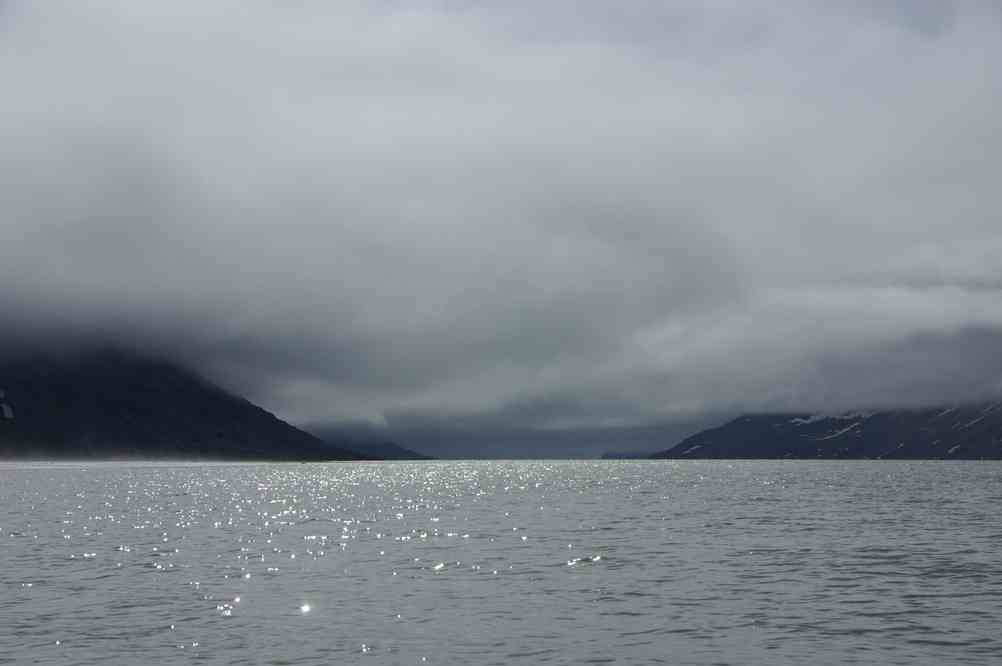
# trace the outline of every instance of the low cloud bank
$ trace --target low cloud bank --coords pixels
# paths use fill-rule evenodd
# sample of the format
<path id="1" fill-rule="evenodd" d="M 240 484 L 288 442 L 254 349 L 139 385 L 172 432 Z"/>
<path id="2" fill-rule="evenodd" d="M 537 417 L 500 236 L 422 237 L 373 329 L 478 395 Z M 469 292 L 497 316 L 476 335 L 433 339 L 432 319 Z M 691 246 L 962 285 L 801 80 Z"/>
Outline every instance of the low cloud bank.
<path id="1" fill-rule="evenodd" d="M 364 420 L 395 425 L 448 422 L 524 428 L 617 427 L 752 410 L 834 410 L 864 405 L 903 406 L 983 398 L 1002 390 L 1002 192 L 996 177 L 1002 170 L 1002 87 L 992 72 L 1002 57 L 1002 16 L 992 3 L 897 3 L 898 10 L 844 10 L 813 2 L 782 11 L 702 2 L 609 9 L 608 3 L 339 3 L 208 3 L 5 3 L 0 6 L 0 77 L 5 83 L 0 116 L 0 292 L 5 346 L 109 341 L 176 357 L 297 422 Z"/>

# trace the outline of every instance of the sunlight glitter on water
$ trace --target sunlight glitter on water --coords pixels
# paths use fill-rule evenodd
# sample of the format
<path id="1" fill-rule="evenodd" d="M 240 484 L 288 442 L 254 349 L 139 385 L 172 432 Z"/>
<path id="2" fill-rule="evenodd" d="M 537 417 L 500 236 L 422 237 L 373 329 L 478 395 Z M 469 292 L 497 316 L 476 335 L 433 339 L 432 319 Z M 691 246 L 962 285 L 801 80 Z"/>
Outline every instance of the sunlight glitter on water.
<path id="1" fill-rule="evenodd" d="M 459 462 L 309 465 L 0 465 L 0 663 L 131 662 L 137 653 L 156 663 L 265 663 L 269 661 L 399 663 L 580 663 L 590 660 L 687 663 L 997 663 L 1002 654 L 994 623 L 1002 613 L 1002 518 L 993 509 L 1001 498 L 1002 465 L 946 463 L 791 463 Z"/>

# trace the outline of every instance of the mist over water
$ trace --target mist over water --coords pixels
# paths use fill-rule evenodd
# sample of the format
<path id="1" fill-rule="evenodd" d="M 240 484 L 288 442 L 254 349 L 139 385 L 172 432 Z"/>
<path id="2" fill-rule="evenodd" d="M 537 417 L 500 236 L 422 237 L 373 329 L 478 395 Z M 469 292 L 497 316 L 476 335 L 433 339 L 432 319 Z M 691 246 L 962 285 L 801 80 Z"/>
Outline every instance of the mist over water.
<path id="1" fill-rule="evenodd" d="M 364 463 L 276 465 L 0 464 L 0 663 L 179 663 L 566 664 L 596 663 L 747 664 L 990 664 L 1002 659 L 997 620 L 1002 614 L 1002 518 L 994 508 L 1002 497 L 1002 464 L 903 462 L 490 462 Z"/>

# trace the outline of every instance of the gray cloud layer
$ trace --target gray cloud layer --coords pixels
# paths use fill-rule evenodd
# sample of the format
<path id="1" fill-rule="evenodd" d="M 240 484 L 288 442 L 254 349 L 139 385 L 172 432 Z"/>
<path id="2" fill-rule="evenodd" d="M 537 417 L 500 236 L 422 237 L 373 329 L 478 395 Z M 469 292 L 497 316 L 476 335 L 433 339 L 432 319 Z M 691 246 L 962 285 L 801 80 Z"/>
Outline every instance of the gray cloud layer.
<path id="1" fill-rule="evenodd" d="M 177 2 L 5 2 L 0 7 L 0 300 L 8 335 L 115 339 L 179 356 L 295 421 L 366 419 L 402 424 L 447 418 L 524 427 L 604 426 L 681 419 L 708 412 L 917 404 L 979 397 L 1002 390 L 1002 190 L 997 183 L 1002 167 L 1002 14 L 988 2 L 811 3 L 603 2 Z"/>

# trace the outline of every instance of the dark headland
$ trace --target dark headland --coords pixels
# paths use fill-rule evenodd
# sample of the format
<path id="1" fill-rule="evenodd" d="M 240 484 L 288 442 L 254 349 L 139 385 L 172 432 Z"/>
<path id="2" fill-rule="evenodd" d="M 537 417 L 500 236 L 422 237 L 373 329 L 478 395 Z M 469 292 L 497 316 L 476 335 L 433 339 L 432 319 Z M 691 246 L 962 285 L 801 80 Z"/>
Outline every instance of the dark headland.
<path id="1" fill-rule="evenodd" d="M 0 360 L 0 458 L 114 459 L 119 458 L 167 459 L 309 461 L 348 460 L 421 457 L 391 444 L 319 438 L 295 427 L 245 399 L 227 391 L 187 369 L 171 362 L 115 349 L 101 349 L 60 354 L 38 353 Z"/>
<path id="2" fill-rule="evenodd" d="M 705 430 L 687 438 L 668 450 L 653 454 L 653 458 L 687 459 L 1002 459 L 1002 402 L 989 402 L 975 405 L 938 407 L 926 409 L 853 412 L 835 415 L 784 414 L 742 416 L 718 427 Z"/>

